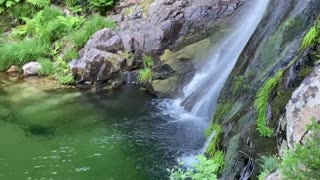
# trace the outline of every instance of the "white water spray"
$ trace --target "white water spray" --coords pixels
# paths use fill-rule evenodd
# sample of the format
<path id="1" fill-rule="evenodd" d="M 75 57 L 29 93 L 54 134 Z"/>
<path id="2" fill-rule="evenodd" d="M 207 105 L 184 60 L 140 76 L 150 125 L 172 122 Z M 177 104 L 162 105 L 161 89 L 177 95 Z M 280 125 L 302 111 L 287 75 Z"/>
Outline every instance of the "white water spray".
<path id="1" fill-rule="evenodd" d="M 209 122 L 213 115 L 218 98 L 223 87 L 227 79 L 235 65 L 240 55 L 259 24 L 268 5 L 269 0 L 251 0 L 246 2 L 247 9 L 246 7 L 244 14 L 237 20 L 238 23 L 232 28 L 232 32 L 228 33 L 212 51 L 208 60 L 198 71 L 188 85 L 185 86 L 183 90 L 183 96 L 177 99 L 166 101 L 164 105 L 168 111 L 168 114 L 173 114 L 177 119 L 182 121 L 187 120 L 195 120 L 200 121 L 199 123 Z M 214 135 L 213 133 L 207 140 L 203 148 L 197 154 L 203 154 Z M 187 156 L 180 158 L 187 164 L 194 161 L 194 157 Z"/>

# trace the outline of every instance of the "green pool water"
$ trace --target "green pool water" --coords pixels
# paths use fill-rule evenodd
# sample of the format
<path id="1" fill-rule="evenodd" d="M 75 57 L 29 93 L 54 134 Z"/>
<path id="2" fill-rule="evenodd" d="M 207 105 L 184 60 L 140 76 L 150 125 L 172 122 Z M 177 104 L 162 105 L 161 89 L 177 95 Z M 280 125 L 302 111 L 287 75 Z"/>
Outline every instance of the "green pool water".
<path id="1" fill-rule="evenodd" d="M 112 93 L 108 91 L 102 91 L 94 93 L 88 90 L 83 90 L 67 88 L 52 88 L 56 86 L 37 78 L 26 80 L 14 80 L 1 75 L 0 76 L 0 180 L 7 180 L 100 180 L 118 180 L 169 179 L 165 168 L 173 166 L 178 156 L 197 149 L 203 144 L 203 137 L 202 132 L 204 127 L 197 127 L 190 123 L 168 123 L 170 118 L 164 116 L 159 109 L 155 107 L 155 99 L 146 93 L 131 86 L 125 86 Z"/>

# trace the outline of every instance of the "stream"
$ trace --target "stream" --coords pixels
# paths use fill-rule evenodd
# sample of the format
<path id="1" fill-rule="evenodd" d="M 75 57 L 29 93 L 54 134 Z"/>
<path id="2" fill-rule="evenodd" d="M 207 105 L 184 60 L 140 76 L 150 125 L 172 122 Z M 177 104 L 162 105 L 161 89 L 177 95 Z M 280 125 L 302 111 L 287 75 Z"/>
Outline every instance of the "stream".
<path id="1" fill-rule="evenodd" d="M 112 93 L 104 91 L 94 93 L 67 88 L 58 88 L 54 89 L 50 87 L 50 82 L 43 82 L 36 78 L 28 78 L 24 80 L 16 80 L 0 74 L 0 179 L 24 179 L 28 180 L 53 179 L 75 179 L 79 180 L 110 179 L 129 180 L 140 179 L 167 179 L 168 175 L 165 169 L 172 167 L 176 162 L 177 157 L 201 148 L 205 140 L 203 134 L 207 124 L 200 124 L 193 121 L 176 122 L 162 111 L 157 100 L 135 87 L 128 85 L 121 88 Z"/>

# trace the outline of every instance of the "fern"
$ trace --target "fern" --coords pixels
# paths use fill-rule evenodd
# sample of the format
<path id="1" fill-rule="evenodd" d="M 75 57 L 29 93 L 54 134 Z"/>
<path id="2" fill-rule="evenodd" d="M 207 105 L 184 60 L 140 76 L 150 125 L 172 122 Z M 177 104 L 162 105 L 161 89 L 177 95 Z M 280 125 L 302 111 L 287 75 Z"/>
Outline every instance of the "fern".
<path id="1" fill-rule="evenodd" d="M 145 69 L 140 70 L 138 76 L 139 81 L 142 83 L 146 83 L 151 81 L 152 79 L 153 72 L 152 69 L 148 68 L 143 68 Z"/>
<path id="2" fill-rule="evenodd" d="M 262 136 L 267 137 L 271 137 L 273 133 L 273 129 L 269 128 L 267 125 L 267 111 L 268 99 L 271 92 L 278 83 L 281 77 L 282 77 L 283 71 L 281 70 L 273 77 L 267 80 L 267 81 L 264 85 L 258 92 L 254 105 L 255 105 L 258 116 L 257 123 L 257 130 L 260 134 Z"/>
<path id="3" fill-rule="evenodd" d="M 27 2 L 31 4 L 40 8 L 42 8 L 48 6 L 50 4 L 50 0 L 26 0 Z"/>
<path id="4" fill-rule="evenodd" d="M 314 26 L 313 26 L 305 36 L 302 43 L 302 48 L 304 49 L 308 47 L 313 45 L 315 43 L 318 33 L 316 25 Z"/>

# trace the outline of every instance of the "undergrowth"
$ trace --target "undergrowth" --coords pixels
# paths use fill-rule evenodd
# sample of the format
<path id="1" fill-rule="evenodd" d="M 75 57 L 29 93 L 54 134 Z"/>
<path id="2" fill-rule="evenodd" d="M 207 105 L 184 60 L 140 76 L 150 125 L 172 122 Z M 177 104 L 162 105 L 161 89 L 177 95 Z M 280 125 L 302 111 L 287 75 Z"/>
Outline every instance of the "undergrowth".
<path id="1" fill-rule="evenodd" d="M 18 17 L 20 24 L 11 29 L 9 36 L 3 40 L 7 42 L 0 45 L 0 71 L 3 71 L 7 69 L 12 65 L 16 65 L 20 66 L 31 61 L 38 61 L 42 66 L 42 70 L 38 73 L 41 75 L 46 75 L 54 78 L 64 84 L 70 84 L 74 81 L 68 65 L 70 61 L 78 56 L 78 52 L 85 44 L 93 33 L 103 28 L 115 28 L 115 22 L 99 15 L 94 15 L 87 18 L 82 15 L 65 13 L 62 9 L 57 6 L 49 6 L 50 1 L 44 0 L 34 0 L 20 1 L 18 0 L 9 6 L 4 8 L 2 16 Z M 69 6 L 75 7 L 79 5 L 79 2 L 75 0 L 67 0 L 63 2 Z M 0 7 L 6 6 L 0 2 Z M 30 7 L 30 11 L 26 10 Z M 18 8 L 15 12 L 14 8 Z M 21 10 L 21 12 L 17 12 L 17 10 Z"/>
<path id="2" fill-rule="evenodd" d="M 260 156 L 262 157 L 258 160 L 258 164 L 259 163 L 261 168 L 261 172 L 259 176 L 258 177 L 259 180 L 264 180 L 269 174 L 273 172 L 278 168 L 279 164 L 279 162 L 277 158 L 273 156 Z"/>

